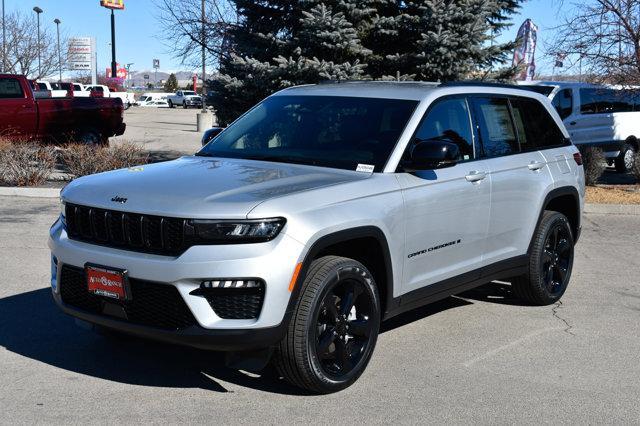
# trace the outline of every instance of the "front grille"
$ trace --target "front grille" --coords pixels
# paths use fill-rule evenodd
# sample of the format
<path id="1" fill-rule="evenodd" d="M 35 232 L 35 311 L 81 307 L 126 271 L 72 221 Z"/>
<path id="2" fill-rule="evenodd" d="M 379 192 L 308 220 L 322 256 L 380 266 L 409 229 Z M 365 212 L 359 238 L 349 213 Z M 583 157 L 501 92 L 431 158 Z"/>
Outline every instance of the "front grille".
<path id="1" fill-rule="evenodd" d="M 197 324 L 196 320 L 177 290 L 174 286 L 134 279 L 129 279 L 132 294 L 131 301 L 123 302 L 107 299 L 88 292 L 84 269 L 63 265 L 60 280 L 60 289 L 62 301 L 66 304 L 90 313 L 102 315 L 109 311 L 107 305 L 116 306 L 124 315 L 124 319 L 132 323 L 162 329 L 175 331 L 184 329 Z"/>
<path id="2" fill-rule="evenodd" d="M 205 298 L 218 317 L 225 319 L 256 319 L 260 314 L 264 298 L 264 282 L 260 287 L 252 288 L 200 288 L 191 292 L 192 295 L 198 295 Z"/>
<path id="3" fill-rule="evenodd" d="M 65 209 L 66 227 L 69 238 L 85 242 L 128 250 L 172 256 L 177 256 L 184 252 L 189 246 L 186 241 L 185 230 L 191 229 L 185 219 L 135 214 L 88 207 L 71 204 L 67 204 Z"/>

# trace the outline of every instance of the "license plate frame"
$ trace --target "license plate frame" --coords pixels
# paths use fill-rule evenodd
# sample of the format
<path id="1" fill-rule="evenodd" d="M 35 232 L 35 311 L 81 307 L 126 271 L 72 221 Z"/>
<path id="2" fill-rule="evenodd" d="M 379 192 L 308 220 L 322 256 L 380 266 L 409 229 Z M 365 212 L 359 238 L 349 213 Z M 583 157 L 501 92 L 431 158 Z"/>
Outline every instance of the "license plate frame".
<path id="1" fill-rule="evenodd" d="M 88 263 L 85 266 L 85 274 L 87 290 L 90 294 L 112 300 L 126 302 L 131 300 L 131 290 L 128 275 L 128 271 L 124 269 Z"/>

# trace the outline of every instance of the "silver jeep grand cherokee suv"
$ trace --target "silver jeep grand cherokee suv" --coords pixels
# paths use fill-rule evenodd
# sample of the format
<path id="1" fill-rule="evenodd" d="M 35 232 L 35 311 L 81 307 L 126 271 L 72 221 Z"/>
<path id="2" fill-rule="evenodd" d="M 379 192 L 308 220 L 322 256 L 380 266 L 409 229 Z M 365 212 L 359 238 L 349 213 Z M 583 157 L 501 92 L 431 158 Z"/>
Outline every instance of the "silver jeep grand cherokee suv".
<path id="1" fill-rule="evenodd" d="M 408 310 L 497 279 L 510 279 L 514 294 L 530 304 L 544 305 L 559 301 L 570 279 L 584 198 L 584 177 L 581 158 L 548 99 L 531 92 L 503 85 L 365 82 L 315 85 L 286 89 L 264 100 L 215 137 L 195 155 L 168 162 L 103 173 L 74 180 L 61 192 L 62 214 L 50 231 L 53 297 L 64 312 L 103 329 L 198 347 L 231 352 L 241 359 L 273 360 L 280 374 L 290 382 L 313 392 L 326 393 L 346 388 L 362 374 L 373 353 L 381 321 Z"/>

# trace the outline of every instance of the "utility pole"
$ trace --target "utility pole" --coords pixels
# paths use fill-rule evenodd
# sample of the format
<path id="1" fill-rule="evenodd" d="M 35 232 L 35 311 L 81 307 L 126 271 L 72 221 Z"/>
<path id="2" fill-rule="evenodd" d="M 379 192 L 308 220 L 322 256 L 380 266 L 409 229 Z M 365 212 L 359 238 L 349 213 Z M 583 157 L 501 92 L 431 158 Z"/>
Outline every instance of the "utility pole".
<path id="1" fill-rule="evenodd" d="M 112 78 L 117 78 L 117 73 L 116 52 L 115 29 L 115 16 L 114 9 L 111 9 L 111 45 L 112 51 L 111 72 Z"/>
<path id="2" fill-rule="evenodd" d="M 2 57 L 1 70 L 3 73 L 7 71 L 5 67 L 7 54 L 6 49 L 6 32 L 5 9 L 5 0 L 2 0 L 2 39 L 3 37 Z"/>
<path id="3" fill-rule="evenodd" d="M 201 13 L 202 20 L 201 31 L 202 57 L 202 81 L 203 79 L 202 88 L 202 112 L 205 113 L 207 112 L 206 99 L 206 61 L 205 38 L 205 0 L 202 0 L 201 5 L 202 8 Z"/>
<path id="4" fill-rule="evenodd" d="M 42 9 L 37 6 L 33 8 L 33 10 L 37 15 L 37 41 L 38 63 L 38 77 L 36 78 L 40 78 L 42 77 L 41 68 L 41 48 L 40 25 L 40 14 L 44 12 L 43 11 Z"/>
<path id="5" fill-rule="evenodd" d="M 59 25 L 61 24 L 61 20 L 57 18 L 53 21 L 56 25 L 57 29 L 57 45 L 58 49 L 59 69 L 59 81 L 61 84 L 62 80 L 62 68 L 61 55 L 60 36 L 60 32 Z"/>

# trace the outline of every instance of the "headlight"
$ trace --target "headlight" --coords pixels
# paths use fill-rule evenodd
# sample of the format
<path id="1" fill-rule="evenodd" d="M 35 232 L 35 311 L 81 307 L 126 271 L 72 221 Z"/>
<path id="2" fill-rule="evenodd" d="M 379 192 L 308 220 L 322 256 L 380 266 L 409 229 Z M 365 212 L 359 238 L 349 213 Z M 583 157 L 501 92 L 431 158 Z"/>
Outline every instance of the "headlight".
<path id="1" fill-rule="evenodd" d="M 276 237 L 282 229 L 286 221 L 284 218 L 271 218 L 269 219 L 247 220 L 194 220 L 190 221 L 196 239 L 205 243 L 240 243 L 263 242 L 269 241 Z"/>
<path id="2" fill-rule="evenodd" d="M 66 205 L 63 199 L 61 197 L 60 200 L 60 205 L 61 213 L 60 215 L 63 225 L 66 225 Z"/>

